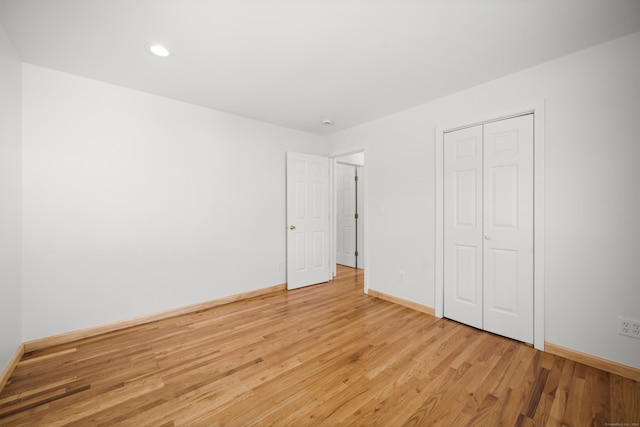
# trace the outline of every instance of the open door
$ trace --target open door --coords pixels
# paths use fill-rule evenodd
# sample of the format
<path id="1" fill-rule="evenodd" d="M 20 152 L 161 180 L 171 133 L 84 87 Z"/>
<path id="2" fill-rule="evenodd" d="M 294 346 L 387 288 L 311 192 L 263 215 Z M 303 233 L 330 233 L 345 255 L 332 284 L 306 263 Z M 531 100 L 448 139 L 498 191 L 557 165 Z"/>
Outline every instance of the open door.
<path id="1" fill-rule="evenodd" d="M 325 157 L 298 153 L 288 152 L 286 160 L 287 174 L 286 178 L 288 235 L 287 240 L 287 286 L 290 290 L 331 280 L 329 257 L 329 159 Z"/>

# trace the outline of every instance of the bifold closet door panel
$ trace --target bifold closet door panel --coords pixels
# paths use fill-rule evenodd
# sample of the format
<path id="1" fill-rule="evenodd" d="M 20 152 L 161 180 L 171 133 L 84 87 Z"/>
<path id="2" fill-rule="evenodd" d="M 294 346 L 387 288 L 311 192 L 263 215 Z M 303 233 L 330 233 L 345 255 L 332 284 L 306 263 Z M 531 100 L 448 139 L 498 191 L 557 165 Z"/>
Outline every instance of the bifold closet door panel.
<path id="1" fill-rule="evenodd" d="M 483 297 L 484 307 L 483 312 L 484 329 L 488 331 L 529 343 L 533 343 L 533 310 L 534 216 L 533 114 L 484 124 L 483 143 L 484 147 L 483 182 L 484 207 L 483 230 L 484 234 Z"/>
<path id="2" fill-rule="evenodd" d="M 482 125 L 445 134 L 444 139 L 444 274 L 444 316 L 451 319 L 479 328 L 483 328 L 483 252 L 483 222 L 482 217 L 483 201 L 482 197 L 483 185 L 483 163 Z"/>

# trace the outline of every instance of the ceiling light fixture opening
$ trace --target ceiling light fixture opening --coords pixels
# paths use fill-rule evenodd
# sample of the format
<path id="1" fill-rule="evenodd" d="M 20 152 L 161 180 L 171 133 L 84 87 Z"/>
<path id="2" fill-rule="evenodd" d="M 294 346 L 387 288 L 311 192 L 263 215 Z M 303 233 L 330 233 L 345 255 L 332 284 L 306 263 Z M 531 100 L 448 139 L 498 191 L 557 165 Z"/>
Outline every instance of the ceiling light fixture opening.
<path id="1" fill-rule="evenodd" d="M 329 119 L 324 119 L 322 122 L 322 124 L 326 126 L 333 125 L 333 120 Z"/>
<path id="2" fill-rule="evenodd" d="M 156 56 L 164 58 L 168 57 L 172 54 L 171 53 L 166 47 L 161 44 L 157 43 L 148 43 L 144 46 L 146 46 L 147 51 Z"/>

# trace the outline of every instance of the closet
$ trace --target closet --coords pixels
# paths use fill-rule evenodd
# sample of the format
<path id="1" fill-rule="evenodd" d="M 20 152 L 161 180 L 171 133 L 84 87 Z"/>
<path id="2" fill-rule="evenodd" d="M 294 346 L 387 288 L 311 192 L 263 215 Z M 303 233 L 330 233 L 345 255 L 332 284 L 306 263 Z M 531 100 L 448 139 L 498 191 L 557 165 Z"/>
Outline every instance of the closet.
<path id="1" fill-rule="evenodd" d="M 453 320 L 524 342 L 533 343 L 534 203 L 534 114 L 529 114 L 444 133 L 444 316 Z"/>

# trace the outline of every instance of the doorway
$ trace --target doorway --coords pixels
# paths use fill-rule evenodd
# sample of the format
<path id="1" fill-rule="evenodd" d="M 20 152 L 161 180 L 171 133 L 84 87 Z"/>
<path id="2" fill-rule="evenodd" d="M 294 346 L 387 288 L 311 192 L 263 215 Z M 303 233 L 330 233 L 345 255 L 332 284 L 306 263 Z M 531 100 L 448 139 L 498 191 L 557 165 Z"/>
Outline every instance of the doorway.
<path id="1" fill-rule="evenodd" d="M 358 151 L 333 157 L 334 164 L 333 212 L 334 249 L 333 253 L 334 261 L 334 276 L 336 272 L 336 265 L 342 265 L 364 271 L 366 263 L 365 259 L 366 255 L 365 244 L 365 224 L 366 220 L 365 205 L 366 194 L 365 190 L 366 178 L 364 151 Z M 366 290 L 366 278 L 365 280 L 365 292 Z"/>
<path id="2" fill-rule="evenodd" d="M 361 168 L 351 165 L 338 162 L 335 167 L 336 221 L 336 263 L 349 267 L 363 269 L 363 263 L 360 258 L 363 246 L 363 241 L 361 227 L 362 221 L 360 217 L 360 212 L 362 205 L 362 191 L 360 183 Z"/>

